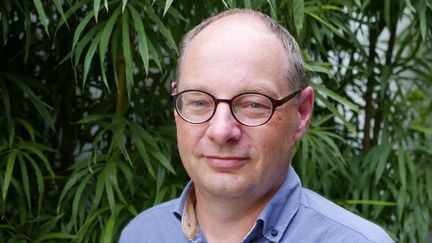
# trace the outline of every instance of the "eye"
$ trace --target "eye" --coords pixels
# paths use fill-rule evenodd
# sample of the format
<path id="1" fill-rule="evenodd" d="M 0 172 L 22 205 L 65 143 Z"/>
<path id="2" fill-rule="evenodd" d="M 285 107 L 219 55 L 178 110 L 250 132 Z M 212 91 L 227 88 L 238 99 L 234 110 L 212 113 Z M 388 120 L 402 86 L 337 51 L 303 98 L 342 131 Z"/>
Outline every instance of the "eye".
<path id="1" fill-rule="evenodd" d="M 248 104 L 248 108 L 249 107 L 253 109 L 268 109 L 265 104 L 255 102 L 253 103 Z"/>

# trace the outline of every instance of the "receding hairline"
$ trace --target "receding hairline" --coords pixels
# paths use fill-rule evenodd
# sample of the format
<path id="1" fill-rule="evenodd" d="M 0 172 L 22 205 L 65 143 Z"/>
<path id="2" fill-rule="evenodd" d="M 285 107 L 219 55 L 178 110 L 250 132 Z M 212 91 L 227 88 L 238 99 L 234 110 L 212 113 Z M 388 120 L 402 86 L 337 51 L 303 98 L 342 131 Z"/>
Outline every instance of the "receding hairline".
<path id="1" fill-rule="evenodd" d="M 293 66 L 288 68 L 287 72 L 284 75 L 288 81 L 288 85 L 295 89 L 304 89 L 308 84 L 304 71 L 303 62 L 299 47 L 294 39 L 288 31 L 268 16 L 260 12 L 247 9 L 229 9 L 215 15 L 205 20 L 188 32 L 183 38 L 180 48 L 180 54 L 177 65 L 176 80 L 177 84 L 179 82 L 181 73 L 181 67 L 184 55 L 191 43 L 193 39 L 209 26 L 227 17 L 238 16 L 241 18 L 241 16 L 252 18 L 256 20 L 256 23 L 262 26 L 266 29 L 278 39 L 282 45 L 289 64 Z"/>

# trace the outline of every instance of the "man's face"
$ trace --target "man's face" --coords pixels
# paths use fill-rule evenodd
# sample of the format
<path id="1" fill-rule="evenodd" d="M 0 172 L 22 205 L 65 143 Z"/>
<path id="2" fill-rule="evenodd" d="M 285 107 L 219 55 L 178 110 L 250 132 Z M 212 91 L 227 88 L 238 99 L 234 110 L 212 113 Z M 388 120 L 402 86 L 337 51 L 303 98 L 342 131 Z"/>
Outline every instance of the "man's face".
<path id="1" fill-rule="evenodd" d="M 235 120 L 227 103 L 219 103 L 212 119 L 204 124 L 192 124 L 185 121 L 176 113 L 175 115 L 179 152 L 184 166 L 195 185 L 197 193 L 218 198 L 260 198 L 278 189 L 286 177 L 299 122 L 299 115 L 294 102 L 290 101 L 276 109 L 270 121 L 263 125 L 255 127 L 244 126 Z M 264 26 L 254 19 L 244 22 L 236 22 L 241 18 L 250 18 L 246 16 L 227 16 L 210 25 L 193 39 L 185 52 L 181 68 L 181 77 L 176 92 L 192 89 L 205 91 L 220 99 L 230 99 L 238 94 L 251 91 L 261 93 L 279 99 L 293 92 L 288 86 L 283 74 L 288 64 L 284 57 L 285 53 L 279 40 Z"/>

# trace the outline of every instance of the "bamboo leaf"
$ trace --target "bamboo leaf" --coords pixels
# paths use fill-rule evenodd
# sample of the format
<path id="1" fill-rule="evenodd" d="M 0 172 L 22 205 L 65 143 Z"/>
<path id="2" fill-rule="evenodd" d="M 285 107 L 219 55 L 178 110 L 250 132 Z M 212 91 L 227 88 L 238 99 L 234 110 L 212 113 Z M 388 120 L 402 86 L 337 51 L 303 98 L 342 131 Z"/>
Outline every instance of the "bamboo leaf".
<path id="1" fill-rule="evenodd" d="M 357 113 L 361 112 L 360 111 L 359 107 L 348 100 L 339 95 L 332 91 L 326 88 L 325 86 L 313 83 L 311 83 L 310 86 L 324 94 L 339 102 L 341 104 L 348 108 Z"/>
<path id="2" fill-rule="evenodd" d="M 130 45 L 129 28 L 129 20 L 127 12 L 123 12 L 125 13 L 122 16 L 122 36 L 123 52 L 126 69 L 126 82 L 128 98 L 130 99 L 133 85 L 133 74 L 132 67 L 133 61 L 131 53 Z"/>
<path id="3" fill-rule="evenodd" d="M 1 95 L 3 102 L 4 107 L 4 111 L 6 115 L 6 118 L 9 130 L 10 130 L 11 118 L 12 120 L 11 113 L 11 105 L 9 96 L 9 92 L 7 88 L 7 87 L 2 79 L 0 79 L 0 87 Z"/>
<path id="4" fill-rule="evenodd" d="M 134 177 L 131 171 L 130 167 L 123 163 L 119 163 L 118 166 L 123 174 L 125 179 L 126 179 L 129 191 L 133 192 L 132 193 L 132 195 L 135 191 L 135 186 L 133 181 Z"/>
<path id="5" fill-rule="evenodd" d="M 124 13 L 128 0 L 122 0 L 122 13 Z"/>
<path id="6" fill-rule="evenodd" d="M 12 150 L 7 156 L 7 161 L 4 179 L 3 184 L 2 193 L 2 197 L 3 201 L 5 201 L 11 180 L 14 167 L 16 159 L 17 152 L 16 150 Z"/>
<path id="7" fill-rule="evenodd" d="M 78 181 L 82 181 L 82 178 L 89 173 L 87 170 L 83 170 L 73 173 L 67 181 L 61 193 L 59 201 L 59 206 L 61 205 L 66 195 L 71 189 Z M 58 211 L 60 210 L 58 207 Z"/>
<path id="8" fill-rule="evenodd" d="M 49 37 L 48 25 L 49 23 L 49 19 L 47 17 L 44 9 L 41 0 L 33 0 L 34 3 L 39 16 L 42 24 L 44 27 L 45 31 Z"/>
<path id="9" fill-rule="evenodd" d="M 152 155 L 169 171 L 173 174 L 175 175 L 176 173 L 170 162 L 165 156 L 164 154 L 163 154 L 159 151 L 152 151 Z"/>
<path id="10" fill-rule="evenodd" d="M 82 85 L 84 88 L 86 81 L 87 77 L 90 67 L 91 63 L 101 38 L 101 33 L 97 33 L 95 38 L 93 42 L 91 44 L 89 48 L 85 57 L 84 66 L 83 84 Z"/>
<path id="11" fill-rule="evenodd" d="M 294 21 L 297 33 L 297 34 L 301 33 L 302 29 L 303 29 L 304 13 L 304 1 L 302 0 L 293 0 L 293 1 Z"/>
<path id="12" fill-rule="evenodd" d="M 148 171 L 153 178 L 155 178 L 155 174 L 149 158 L 143 141 L 140 137 L 138 132 L 135 126 L 131 126 L 131 131 L 132 141 L 133 143 L 136 147 L 141 158 L 144 162 Z"/>
<path id="13" fill-rule="evenodd" d="M 31 139 L 31 141 L 35 141 L 35 134 L 37 134 L 37 133 L 33 128 L 31 124 L 26 120 L 20 118 L 16 118 L 18 119 L 15 119 L 15 121 L 23 126 L 29 134 Z"/>
<path id="14" fill-rule="evenodd" d="M 171 5 L 173 1 L 174 0 L 166 0 L 165 3 L 164 11 L 163 16 L 165 16 Z"/>
<path id="15" fill-rule="evenodd" d="M 41 171 L 39 167 L 32 157 L 26 153 L 21 153 L 21 155 L 27 159 L 30 163 L 31 164 L 36 176 L 36 178 L 38 189 L 38 210 L 41 211 L 42 205 L 42 201 L 44 197 L 44 193 L 45 185 L 43 176 Z"/>
<path id="16" fill-rule="evenodd" d="M 44 242 L 48 240 L 57 240 L 61 239 L 66 240 L 71 240 L 75 239 L 75 236 L 67 233 L 48 233 L 43 235 L 34 242 Z"/>
<path id="17" fill-rule="evenodd" d="M 18 153 L 17 153 L 21 171 L 22 183 L 23 188 L 25 196 L 26 196 L 28 207 L 31 211 L 31 203 L 30 190 L 30 186 L 28 172 L 26 164 L 22 156 Z"/>
<path id="18" fill-rule="evenodd" d="M 140 14 L 136 11 L 133 7 L 129 6 L 129 10 L 131 14 L 134 24 L 135 29 L 138 35 L 139 52 L 144 65 L 144 67 L 146 74 L 148 74 L 149 64 L 149 52 L 147 43 L 147 39 L 143 22 L 142 22 Z"/>
<path id="19" fill-rule="evenodd" d="M 149 47 L 149 51 L 153 59 L 158 67 L 159 70 L 162 70 L 161 62 L 160 62 L 158 53 L 157 52 L 149 38 L 147 38 L 147 42 Z"/>
<path id="20" fill-rule="evenodd" d="M 347 120 L 346 119 L 332 104 L 317 92 L 315 95 L 317 98 L 318 99 L 324 103 L 327 109 L 328 109 L 337 117 L 338 117 L 347 128 L 349 131 L 355 133 L 356 131 L 354 126 Z"/>
<path id="21" fill-rule="evenodd" d="M 406 162 L 405 159 L 407 155 L 406 152 L 407 151 L 401 150 L 398 153 L 398 164 L 399 174 L 402 186 L 402 188 L 406 188 L 406 165 L 405 167 Z"/>
<path id="22" fill-rule="evenodd" d="M 109 90 L 109 86 L 107 80 L 105 72 L 104 64 L 106 53 L 107 48 L 110 40 L 111 35 L 114 25 L 116 22 L 120 13 L 120 9 L 119 8 L 114 11 L 114 12 L 109 19 L 107 23 L 103 29 L 101 36 L 101 39 L 99 43 L 99 47 L 100 61 L 102 77 L 106 88 Z"/>
<path id="23" fill-rule="evenodd" d="M 343 33 L 341 32 L 331 24 L 328 22 L 324 20 L 320 17 L 313 13 L 308 11 L 307 12 L 305 11 L 306 14 L 312 17 L 325 26 L 326 26 L 334 33 L 342 38 L 344 38 Z"/>
<path id="24" fill-rule="evenodd" d="M 103 23 L 100 23 L 94 27 L 84 35 L 84 37 L 77 43 L 76 48 L 73 48 L 73 53 L 71 50 L 71 60 L 74 68 L 76 69 L 76 68 L 81 57 L 81 55 L 84 49 L 91 40 L 93 40 L 94 35 L 102 29 L 103 25 Z"/>
<path id="25" fill-rule="evenodd" d="M 70 52 L 74 52 L 77 41 L 78 41 L 81 34 L 93 16 L 93 14 L 88 14 L 85 18 L 81 20 L 79 25 L 77 27 L 74 33 L 72 44 L 72 51 Z"/>
<path id="26" fill-rule="evenodd" d="M 67 19 L 64 12 L 62 7 L 61 4 L 60 0 L 55 0 L 53 1 L 56 8 L 58 12 L 59 12 L 62 19 L 69 29 L 69 26 L 67 22 Z"/>
<path id="27" fill-rule="evenodd" d="M 112 242 L 114 225 L 115 225 L 118 217 L 119 212 L 123 209 L 123 206 L 116 206 L 116 208 L 111 214 L 106 224 L 106 226 L 104 230 L 103 239 L 104 240 L 100 242 Z"/>
<path id="28" fill-rule="evenodd" d="M 83 118 L 76 122 L 76 123 L 80 124 L 84 124 L 95 123 L 93 122 L 98 121 L 105 118 L 110 117 L 107 115 L 96 114 L 94 115 L 89 115 Z"/>
<path id="29" fill-rule="evenodd" d="M 158 29 L 163 36 L 165 37 L 169 44 L 176 52 L 178 55 L 178 51 L 177 46 L 169 30 L 163 23 L 160 19 L 154 12 L 151 8 L 149 8 L 145 9 L 146 12 L 148 17 L 157 25 Z"/>
<path id="30" fill-rule="evenodd" d="M 86 174 L 88 175 L 84 177 L 82 181 L 79 182 L 79 185 L 74 194 L 72 205 L 71 219 L 73 224 L 73 225 L 77 226 L 79 225 L 77 217 L 80 203 L 83 199 L 84 200 L 86 199 L 82 197 L 83 193 L 83 192 L 86 188 L 86 187 L 90 180 L 93 176 L 93 174 Z"/>
<path id="31" fill-rule="evenodd" d="M 93 0 L 93 10 L 96 23 L 97 21 L 98 23 L 98 15 L 100 7 L 100 0 Z"/>
<path id="32" fill-rule="evenodd" d="M 427 26 L 427 21 L 426 10 L 425 1 L 418 1 L 418 5 L 417 10 L 419 18 L 420 28 L 420 32 L 423 40 L 427 39 L 426 38 Z"/>

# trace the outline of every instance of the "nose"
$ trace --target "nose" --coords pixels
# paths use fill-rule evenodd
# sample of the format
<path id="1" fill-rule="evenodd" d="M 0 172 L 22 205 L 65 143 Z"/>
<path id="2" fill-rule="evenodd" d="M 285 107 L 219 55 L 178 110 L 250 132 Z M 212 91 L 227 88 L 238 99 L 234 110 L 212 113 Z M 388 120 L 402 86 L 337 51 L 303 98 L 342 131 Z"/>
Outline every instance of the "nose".
<path id="1" fill-rule="evenodd" d="M 231 112 L 229 104 L 224 102 L 222 102 L 217 105 L 216 110 L 214 115 L 210 121 L 206 132 L 207 136 L 216 143 L 221 144 L 225 144 L 231 142 L 238 141 L 240 138 L 242 133 L 241 129 L 241 125 L 233 116 Z"/>

